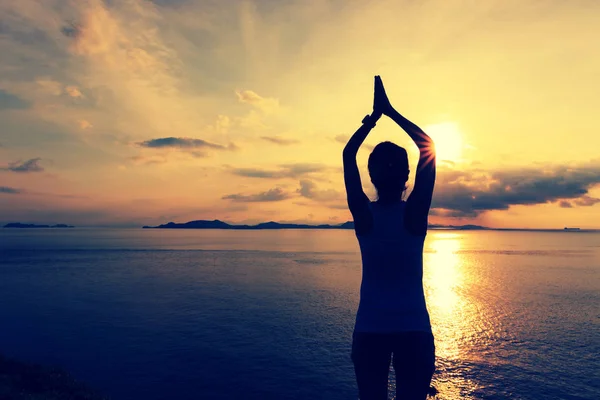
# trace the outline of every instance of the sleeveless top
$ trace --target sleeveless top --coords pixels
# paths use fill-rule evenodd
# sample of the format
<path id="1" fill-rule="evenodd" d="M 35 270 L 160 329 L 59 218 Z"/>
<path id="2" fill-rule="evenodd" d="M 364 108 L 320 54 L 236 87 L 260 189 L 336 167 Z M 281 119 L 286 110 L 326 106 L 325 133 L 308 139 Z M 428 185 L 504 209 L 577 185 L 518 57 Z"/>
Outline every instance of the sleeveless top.
<path id="1" fill-rule="evenodd" d="M 391 205 L 383 205 L 372 202 L 369 205 L 373 219 L 372 229 L 366 234 L 357 235 L 362 257 L 362 281 L 360 291 L 360 301 L 356 317 L 355 331 L 387 333 L 407 331 L 424 331 L 431 332 L 430 320 L 426 305 L 422 282 L 423 270 L 423 250 L 425 235 L 419 236 L 410 233 L 404 226 L 404 215 L 406 202 L 402 201 Z"/>

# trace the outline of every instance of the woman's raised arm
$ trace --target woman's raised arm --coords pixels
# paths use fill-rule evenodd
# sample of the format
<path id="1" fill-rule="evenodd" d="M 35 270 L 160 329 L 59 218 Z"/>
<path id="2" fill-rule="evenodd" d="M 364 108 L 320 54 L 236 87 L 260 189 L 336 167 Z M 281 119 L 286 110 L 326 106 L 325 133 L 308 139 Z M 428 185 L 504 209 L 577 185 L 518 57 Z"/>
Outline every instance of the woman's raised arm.
<path id="1" fill-rule="evenodd" d="M 428 216 L 431 204 L 436 174 L 436 165 L 435 148 L 433 140 L 422 130 L 416 125 L 403 116 L 393 108 L 385 92 L 381 78 L 377 76 L 375 82 L 375 99 L 376 107 L 393 120 L 409 135 L 419 149 L 420 154 L 416 174 L 415 182 L 413 190 L 407 201 L 407 205 L 405 217 L 405 226 L 413 233 L 419 235 L 425 235 L 427 230 L 428 220 Z"/>
<path id="2" fill-rule="evenodd" d="M 362 124 L 349 140 L 343 151 L 343 159 L 344 179 L 348 205 L 354 220 L 355 229 L 358 234 L 365 233 L 370 230 L 372 223 L 372 217 L 368 206 L 370 201 L 363 190 L 359 171 L 356 160 L 358 150 L 382 114 L 381 111 L 374 109 L 373 113 L 367 116 L 362 120 Z"/>
<path id="3" fill-rule="evenodd" d="M 363 190 L 359 171 L 356 159 L 358 149 L 374 126 L 381 114 L 374 113 L 365 117 L 362 124 L 349 140 L 343 151 L 343 159 L 344 181 L 346 190 L 348 206 L 353 217 L 356 234 L 365 233 L 369 231 L 372 225 L 372 217 L 368 206 L 370 201 Z"/>

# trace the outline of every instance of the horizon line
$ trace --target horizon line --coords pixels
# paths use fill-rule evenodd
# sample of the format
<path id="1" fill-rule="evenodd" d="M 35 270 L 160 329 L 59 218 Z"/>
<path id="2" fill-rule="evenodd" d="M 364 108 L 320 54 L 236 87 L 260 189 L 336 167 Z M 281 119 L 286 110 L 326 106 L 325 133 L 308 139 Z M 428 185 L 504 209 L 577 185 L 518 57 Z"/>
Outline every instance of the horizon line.
<path id="1" fill-rule="evenodd" d="M 291 225 L 308 226 L 311 228 L 300 228 L 303 229 L 322 229 L 318 226 L 329 226 L 329 229 L 351 229 L 349 228 L 341 228 L 342 225 L 355 222 L 352 220 L 334 224 L 330 223 L 286 222 L 268 221 L 253 223 L 232 223 L 217 219 L 209 220 L 201 220 L 192 220 L 180 223 L 171 221 L 154 226 L 144 225 L 136 223 L 118 224 L 102 224 L 98 225 L 92 224 L 76 225 L 60 223 L 50 223 L 18 222 L 14 221 L 10 222 L 0 221 L 0 227 L 7 229 L 66 229 L 89 228 L 114 229 L 143 229 L 145 226 L 148 229 L 179 229 L 177 228 L 159 228 L 159 226 L 170 224 L 184 225 L 189 223 L 198 221 L 213 222 L 221 222 L 233 227 L 254 227 L 265 224 L 273 223 L 281 225 Z M 428 223 L 428 229 L 437 230 L 483 230 L 506 231 L 550 231 L 567 232 L 600 231 L 600 227 L 574 227 L 552 228 L 528 227 L 493 227 L 471 223 L 461 224 L 446 224 Z M 46 228 L 26 227 L 5 227 L 9 224 L 48 225 L 69 225 L 69 228 L 56 228 L 50 227 Z M 216 227 L 214 228 L 178 228 L 181 229 L 225 229 Z M 256 230 L 269 230 L 262 228 L 257 228 Z M 277 229 L 295 229 L 294 228 L 279 228 Z M 472 229 L 464 228 L 466 227 L 473 227 Z"/>

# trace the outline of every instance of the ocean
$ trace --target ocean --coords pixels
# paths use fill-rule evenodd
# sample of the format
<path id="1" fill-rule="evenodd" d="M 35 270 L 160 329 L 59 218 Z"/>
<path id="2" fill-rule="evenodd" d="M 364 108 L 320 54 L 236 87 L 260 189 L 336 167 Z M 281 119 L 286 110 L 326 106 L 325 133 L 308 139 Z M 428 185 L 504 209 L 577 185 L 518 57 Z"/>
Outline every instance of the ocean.
<path id="1" fill-rule="evenodd" d="M 359 293 L 361 266 L 357 241 L 351 230 L 283 230 L 267 231 L 102 229 L 0 229 L 0 353 L 24 361 L 59 366 L 113 399 L 329 399 L 358 399 L 350 353 L 351 337 Z M 430 231 L 425 244 L 424 283 L 435 339 L 438 366 L 432 382 L 439 392 L 438 399 L 600 399 L 600 232 L 450 231 Z M 390 400 L 395 383 L 390 374 Z"/>

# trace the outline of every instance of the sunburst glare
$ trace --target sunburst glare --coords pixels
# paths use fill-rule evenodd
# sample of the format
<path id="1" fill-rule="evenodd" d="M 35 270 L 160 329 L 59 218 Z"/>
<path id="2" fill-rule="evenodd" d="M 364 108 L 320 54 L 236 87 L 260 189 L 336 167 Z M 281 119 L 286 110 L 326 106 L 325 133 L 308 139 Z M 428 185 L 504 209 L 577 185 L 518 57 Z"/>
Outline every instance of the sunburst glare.
<path id="1" fill-rule="evenodd" d="M 452 122 L 444 122 L 424 127 L 424 131 L 434 140 L 436 149 L 437 157 L 440 160 L 459 161 L 462 156 L 462 152 L 464 147 L 463 138 L 457 124 Z"/>

